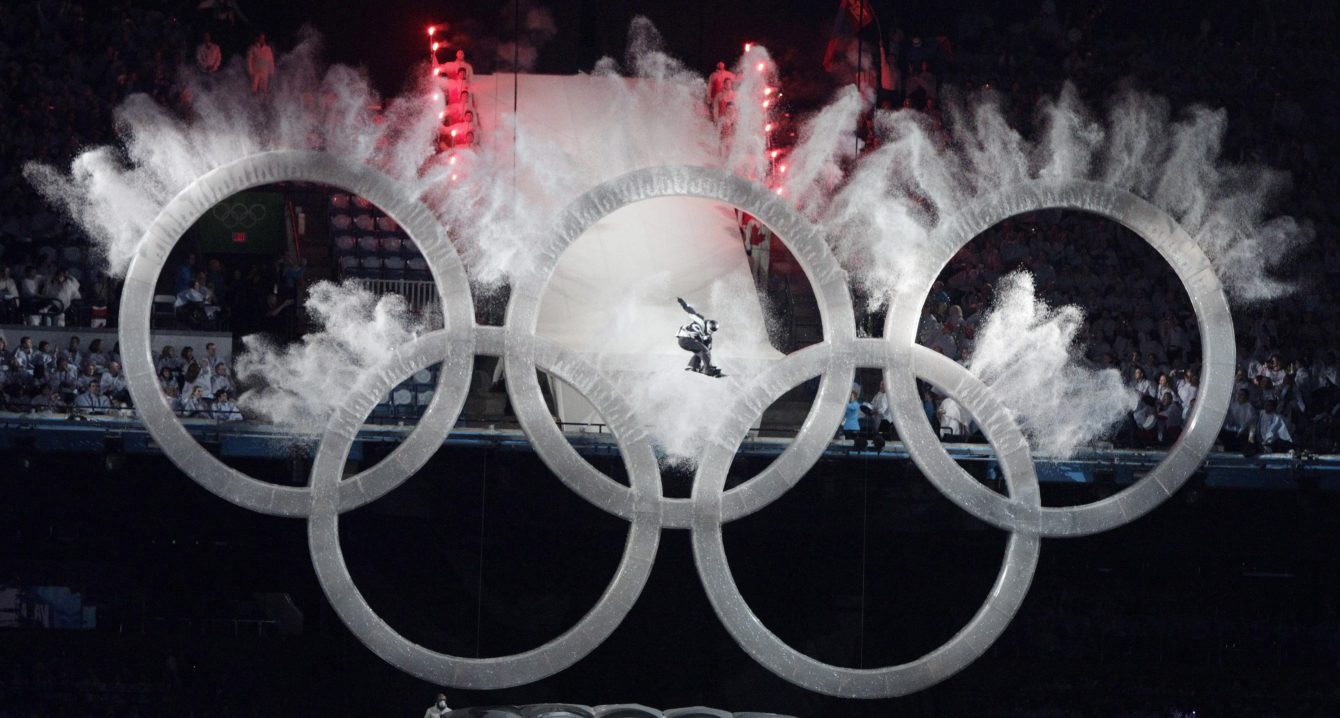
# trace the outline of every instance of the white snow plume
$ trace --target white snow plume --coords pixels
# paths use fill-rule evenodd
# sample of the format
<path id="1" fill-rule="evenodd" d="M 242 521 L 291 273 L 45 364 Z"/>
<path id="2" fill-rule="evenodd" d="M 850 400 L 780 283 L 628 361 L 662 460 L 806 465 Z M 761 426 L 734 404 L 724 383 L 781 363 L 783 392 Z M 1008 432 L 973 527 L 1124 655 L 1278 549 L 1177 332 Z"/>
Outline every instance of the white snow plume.
<path id="1" fill-rule="evenodd" d="M 728 139 L 728 152 L 725 164 L 726 168 L 744 178 L 761 182 L 768 170 L 768 154 L 767 111 L 762 105 L 767 87 L 776 79 L 776 67 L 766 48 L 760 45 L 755 45 L 742 56 L 735 68 L 735 126 Z"/>
<path id="2" fill-rule="evenodd" d="M 1001 278 L 992 307 L 979 334 L 969 370 L 991 388 L 1001 402 L 1017 416 L 1036 456 L 1067 459 L 1077 448 L 1104 436 L 1135 407 L 1136 394 L 1124 385 L 1117 369 L 1093 370 L 1086 366 L 1075 340 L 1083 322 L 1083 311 L 1073 305 L 1051 308 L 1035 297 L 1033 276 L 1026 272 L 1016 272 Z"/>
<path id="3" fill-rule="evenodd" d="M 377 296 L 351 281 L 340 285 L 324 281 L 312 284 L 305 307 L 323 329 L 305 336 L 300 343 L 278 347 L 259 334 L 243 338 L 247 351 L 236 359 L 237 373 L 241 381 L 259 383 L 259 387 L 241 394 L 240 405 L 270 420 L 304 434 L 320 433 L 330 416 L 361 381 L 373 375 L 373 369 L 391 356 L 394 348 L 403 346 L 425 330 L 424 322 L 411 314 L 404 299 L 398 295 Z"/>
<path id="4" fill-rule="evenodd" d="M 339 64 L 323 71 L 318 59 L 321 44 L 315 33 L 305 30 L 297 47 L 280 57 L 267 95 L 254 95 L 240 58 L 211 78 L 204 78 L 188 66 L 178 70 L 191 104 L 185 118 L 141 95 L 130 96 L 115 113 L 122 148 L 98 147 L 80 153 L 66 172 L 34 162 L 25 167 L 26 175 L 46 198 L 65 209 L 94 240 L 114 276 L 123 275 L 144 234 L 160 210 L 186 185 L 218 166 L 260 151 L 282 149 L 323 149 L 353 161 L 369 163 L 397 178 L 410 179 L 432 151 L 437 109 L 430 100 L 430 91 L 413 91 L 391 103 L 381 118 L 375 118 L 368 108 L 382 103 L 363 72 Z"/>
<path id="5" fill-rule="evenodd" d="M 1288 184 L 1284 174 L 1262 167 L 1229 164 L 1221 155 L 1226 116 L 1223 111 L 1191 106 L 1180 119 L 1171 119 L 1166 101 L 1130 91 L 1112 101 L 1104 121 L 1094 120 L 1068 84 L 1056 99 L 1045 100 L 1039 106 L 1037 140 L 1031 140 L 1007 122 L 999 97 L 989 92 L 947 102 L 943 129 L 913 112 L 876 113 L 883 147 L 862 159 L 835 196 L 829 211 L 820 217 L 838 253 L 872 297 L 885 297 L 909 271 L 921 271 L 928 235 L 973 200 L 1025 180 L 1067 178 L 1097 180 L 1126 189 L 1160 207 L 1180 223 L 1209 256 L 1231 298 L 1242 304 L 1266 300 L 1291 292 L 1294 284 L 1273 275 L 1312 234 L 1311 228 L 1288 217 L 1268 218 L 1268 210 Z"/>
<path id="6" fill-rule="evenodd" d="M 840 90 L 835 99 L 802 126 L 798 143 L 788 156 L 786 162 L 787 170 L 783 185 L 785 195 L 800 208 L 813 216 L 825 207 L 834 189 L 843 178 L 840 162 L 856 156 L 858 148 L 856 130 L 859 121 L 868 104 L 853 84 Z"/>
<path id="7" fill-rule="evenodd" d="M 630 26 L 628 50 L 623 66 L 610 58 L 601 59 L 591 75 L 565 78 L 568 101 L 582 108 L 581 135 L 556 137 L 544 112 L 506 117 L 504 131 L 486 137 L 479 151 L 459 160 L 466 168 L 450 191 L 433 192 L 427 201 L 451 228 L 474 282 L 486 289 L 513 282 L 535 269 L 532 248 L 541 242 L 564 207 L 585 191 L 635 169 L 663 165 L 720 166 L 715 129 L 705 113 L 706 81 L 664 51 L 660 35 L 646 18 L 637 17 Z M 442 157 L 429 174 L 442 178 L 451 172 Z M 425 185 L 442 187 L 438 179 L 425 179 Z"/>

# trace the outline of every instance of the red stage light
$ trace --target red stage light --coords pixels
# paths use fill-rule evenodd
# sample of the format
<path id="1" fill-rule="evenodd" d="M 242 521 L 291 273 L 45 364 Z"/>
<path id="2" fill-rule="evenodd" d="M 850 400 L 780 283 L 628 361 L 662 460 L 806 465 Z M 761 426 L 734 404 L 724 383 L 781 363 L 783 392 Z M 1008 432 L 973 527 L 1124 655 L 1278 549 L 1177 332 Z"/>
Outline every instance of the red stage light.
<path id="1" fill-rule="evenodd" d="M 773 124 L 771 123 L 767 123 L 764 128 L 766 133 L 767 132 L 771 132 L 773 129 Z"/>
<path id="2" fill-rule="evenodd" d="M 763 108 L 767 109 L 768 108 L 770 107 L 771 101 L 769 100 L 764 100 L 762 104 Z"/>
<path id="3" fill-rule="evenodd" d="M 454 165 L 457 159 L 454 155 L 449 158 L 449 165 Z"/>
<path id="4" fill-rule="evenodd" d="M 439 113 L 439 119 L 444 121 L 446 113 L 445 110 Z"/>
<path id="5" fill-rule="evenodd" d="M 756 66 L 757 71 L 762 72 L 764 71 L 765 67 L 765 63 L 761 62 L 759 62 Z"/>
<path id="6" fill-rule="evenodd" d="M 779 169 L 781 173 L 786 174 L 787 170 L 788 169 L 786 165 L 780 165 Z"/>
<path id="7" fill-rule="evenodd" d="M 439 101 L 441 100 L 441 96 L 439 93 L 435 93 L 432 98 L 434 102 Z"/>
<path id="8" fill-rule="evenodd" d="M 453 128 L 450 132 L 451 137 L 454 138 L 456 137 L 458 131 L 454 129 Z"/>
<path id="9" fill-rule="evenodd" d="M 744 52 L 747 53 L 751 51 L 754 44 L 751 42 L 744 43 Z"/>
<path id="10" fill-rule="evenodd" d="M 437 28 L 434 26 L 429 26 L 427 29 L 427 34 L 431 37 L 436 34 L 435 33 Z"/>
<path id="11" fill-rule="evenodd" d="M 455 182 L 458 178 L 458 175 L 454 173 L 450 176 L 451 181 Z"/>
<path id="12" fill-rule="evenodd" d="M 440 76 L 441 74 L 441 68 L 439 67 L 434 67 L 432 73 L 435 76 Z"/>
<path id="13" fill-rule="evenodd" d="M 433 51 L 437 51 L 440 47 L 440 43 L 435 41 L 436 42 L 433 42 L 431 46 Z"/>
<path id="14" fill-rule="evenodd" d="M 774 92 L 774 88 L 770 87 L 765 87 L 764 94 L 766 95 L 770 95 Z"/>
<path id="15" fill-rule="evenodd" d="M 777 187 L 775 191 L 778 196 L 783 195 L 784 191 L 784 187 Z"/>
<path id="16" fill-rule="evenodd" d="M 778 150 L 773 150 L 770 152 L 770 156 L 772 159 L 776 159 L 779 155 L 780 151 Z"/>

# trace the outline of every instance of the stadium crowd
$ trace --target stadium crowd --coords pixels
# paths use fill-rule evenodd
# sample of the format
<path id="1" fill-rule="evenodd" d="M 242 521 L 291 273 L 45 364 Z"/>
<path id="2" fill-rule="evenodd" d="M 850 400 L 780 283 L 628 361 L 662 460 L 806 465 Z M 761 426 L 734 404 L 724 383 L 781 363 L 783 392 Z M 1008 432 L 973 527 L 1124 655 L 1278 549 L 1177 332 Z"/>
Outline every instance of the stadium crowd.
<path id="1" fill-rule="evenodd" d="M 884 42 L 891 75 L 880 95 L 880 105 L 921 110 L 942 123 L 941 99 L 950 93 L 995 89 L 1013 123 L 1027 128 L 1039 101 L 1069 78 L 1092 107 L 1125 86 L 1148 89 L 1180 108 L 1201 101 L 1226 107 L 1230 116 L 1225 154 L 1234 161 L 1263 163 L 1289 171 L 1294 183 L 1275 211 L 1313 221 L 1319 237 L 1289 267 L 1302 290 L 1282 300 L 1237 310 L 1240 376 L 1223 438 L 1225 446 L 1250 450 L 1334 448 L 1340 423 L 1336 349 L 1332 333 L 1340 307 L 1317 292 L 1340 279 L 1340 258 L 1335 239 L 1340 174 L 1325 161 L 1336 154 L 1336 138 L 1319 119 L 1335 111 L 1336 94 L 1326 75 L 1329 33 L 1338 27 L 1335 6 L 1311 1 L 1222 30 L 1205 21 L 1193 33 L 1129 34 L 1107 22 L 1100 2 L 1084 15 L 1067 16 L 1045 1 L 1032 19 L 1005 27 L 975 9 L 961 13 L 955 28 L 925 34 L 890 23 Z M 37 198 L 20 170 L 27 160 L 62 164 L 80 147 L 113 141 L 113 109 L 130 93 L 143 92 L 170 106 L 185 103 L 173 70 L 185 61 L 213 73 L 233 54 L 243 58 L 255 92 L 267 92 L 276 59 L 264 33 L 242 33 L 230 22 L 222 47 L 205 29 L 222 27 L 196 10 L 168 3 L 121 2 L 89 5 L 39 2 L 0 6 L 0 97 L 13 111 L 0 118 L 8 139 L 0 149 L 0 321 L 33 324 L 113 324 L 117 287 L 90 260 L 86 238 Z M 1015 268 L 1029 269 L 1050 304 L 1076 303 L 1088 312 L 1082 341 L 1092 365 L 1116 367 L 1142 399 L 1112 440 L 1129 445 L 1166 445 L 1176 438 L 1197 392 L 1199 351 L 1196 326 L 1181 288 L 1158 259 L 1126 252 L 1138 239 L 1103 221 L 1056 214 L 1016 218 L 989 231 L 957 256 L 929 301 L 920 341 L 966 363 L 996 279 Z M 190 327 L 253 330 L 271 313 L 291 315 L 301 297 L 278 292 L 229 292 L 225 285 L 268 285 L 264 272 L 225 272 L 213 256 L 176 288 L 175 320 Z M 478 143 L 471 64 L 455 49 L 452 61 L 432 63 L 443 97 L 441 149 Z M 927 413 L 946 436 L 974 436 L 970 416 L 926 387 Z M 720 64 L 708 82 L 708 110 L 721 125 L 733 121 L 733 76 Z M 175 367 L 173 377 L 183 413 L 199 416 L 217 395 Z M 10 346 L 4 368 L 9 400 L 33 402 L 32 388 L 49 385 L 51 379 L 23 378 L 36 367 L 15 367 Z M 115 404 L 117 392 L 103 385 L 106 364 L 94 367 L 100 399 Z M 72 406 L 87 385 L 54 393 Z M 216 369 L 204 364 L 199 370 L 212 381 Z M 82 378 L 87 366 L 66 367 Z"/>
<path id="2" fill-rule="evenodd" d="M 0 337 L 0 405 L 5 411 L 47 413 L 77 416 L 134 416 L 134 406 L 122 367 L 119 343 L 107 348 L 100 337 L 85 344 L 78 335 L 72 335 L 64 348 L 54 347 L 46 340 L 34 343 L 31 337 L 22 336 L 12 348 Z M 155 360 L 159 388 L 177 413 L 184 418 L 198 418 L 240 422 L 243 417 L 233 398 L 238 394 L 230 363 L 222 357 L 215 342 L 207 342 L 199 356 L 191 346 L 182 347 L 179 354 L 174 346 L 164 344 L 158 348 Z"/>

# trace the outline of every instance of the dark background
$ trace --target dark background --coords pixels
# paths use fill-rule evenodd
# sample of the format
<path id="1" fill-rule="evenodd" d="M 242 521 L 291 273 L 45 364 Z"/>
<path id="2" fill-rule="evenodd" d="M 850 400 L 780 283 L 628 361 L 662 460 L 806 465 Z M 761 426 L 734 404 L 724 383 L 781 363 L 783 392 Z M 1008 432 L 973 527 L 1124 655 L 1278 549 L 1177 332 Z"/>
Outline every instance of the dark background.
<path id="1" fill-rule="evenodd" d="M 665 530 L 652 576 L 635 607 L 611 638 L 575 666 L 534 684 L 500 691 L 448 691 L 454 706 L 543 702 L 639 702 L 660 707 L 703 704 L 734 710 L 770 710 L 804 716 L 1015 715 L 1065 709 L 1065 715 L 1166 715 L 1169 708 L 1200 710 L 1200 715 L 1333 715 L 1338 708 L 1334 677 L 1340 665 L 1340 570 L 1333 556 L 1340 534 L 1340 496 L 1313 490 L 1239 491 L 1205 489 L 1194 480 L 1150 515 L 1109 533 L 1085 539 L 1046 540 L 1033 586 L 1013 624 L 987 654 L 960 674 L 919 694 L 889 701 L 849 701 L 814 695 L 767 673 L 733 643 L 710 608 L 694 568 L 687 531 Z M 16 451 L 0 458 L 9 469 L 0 482 L 0 583 L 69 585 L 100 608 L 96 632 L 0 631 L 0 666 L 37 676 L 54 673 L 79 710 L 90 676 L 109 682 L 128 669 L 161 689 L 166 715 L 418 715 L 438 689 L 392 669 L 355 640 L 327 607 L 307 557 L 304 521 L 257 516 L 210 495 L 161 459 L 84 457 Z M 374 609 L 402 634 L 431 648 L 463 656 L 502 655 L 536 647 L 575 624 L 610 582 L 628 527 L 570 493 L 528 452 L 445 450 L 404 487 L 341 520 L 342 541 L 354 578 Z M 945 500 L 907 463 L 830 458 L 773 505 L 726 528 L 726 547 L 738 585 L 758 616 L 783 639 L 818 660 L 870 668 L 914 659 L 950 638 L 982 604 L 997 573 L 1006 535 L 972 519 Z M 240 636 L 203 620 L 250 615 L 255 593 L 289 593 L 306 618 L 301 636 Z M 1045 497 L 1049 505 L 1093 500 L 1113 487 L 1049 485 Z M 293 467 L 282 461 L 235 464 L 262 477 L 286 481 Z M 738 460 L 731 481 L 741 481 L 762 468 L 755 460 Z"/>

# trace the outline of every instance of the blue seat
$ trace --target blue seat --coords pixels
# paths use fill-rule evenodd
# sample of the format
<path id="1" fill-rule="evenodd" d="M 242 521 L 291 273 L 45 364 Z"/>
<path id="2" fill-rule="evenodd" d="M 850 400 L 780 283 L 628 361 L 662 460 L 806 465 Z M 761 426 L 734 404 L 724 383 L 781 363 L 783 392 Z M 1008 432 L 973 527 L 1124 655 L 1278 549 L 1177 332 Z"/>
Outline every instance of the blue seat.
<path id="1" fill-rule="evenodd" d="M 336 255 L 354 254 L 357 250 L 358 246 L 357 240 L 351 235 L 345 234 L 335 236 L 333 242 Z"/>

